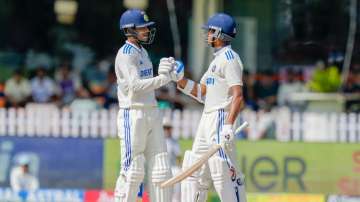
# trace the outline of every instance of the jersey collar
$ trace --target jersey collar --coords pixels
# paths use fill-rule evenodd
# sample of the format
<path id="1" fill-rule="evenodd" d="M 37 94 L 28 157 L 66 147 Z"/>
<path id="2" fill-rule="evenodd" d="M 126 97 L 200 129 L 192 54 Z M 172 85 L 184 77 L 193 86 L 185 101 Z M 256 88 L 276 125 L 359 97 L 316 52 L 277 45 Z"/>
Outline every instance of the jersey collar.
<path id="1" fill-rule="evenodd" d="M 226 45 L 228 46 L 225 46 L 217 50 L 215 50 L 214 55 L 214 56 L 218 56 L 219 55 L 228 49 L 231 49 L 231 45 Z"/>
<path id="2" fill-rule="evenodd" d="M 128 41 L 126 41 L 126 45 L 127 44 L 131 46 L 136 50 L 139 52 L 142 52 L 142 47 L 141 49 L 139 48 L 134 44 Z"/>

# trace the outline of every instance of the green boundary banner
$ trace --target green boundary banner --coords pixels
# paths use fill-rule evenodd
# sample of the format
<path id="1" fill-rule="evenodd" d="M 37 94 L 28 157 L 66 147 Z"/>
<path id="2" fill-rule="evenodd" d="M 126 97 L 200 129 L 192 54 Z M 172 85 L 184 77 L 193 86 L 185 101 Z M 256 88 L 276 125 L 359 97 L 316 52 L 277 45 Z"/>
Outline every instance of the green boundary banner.
<path id="1" fill-rule="evenodd" d="M 326 202 L 325 197 L 324 195 L 316 194 L 248 194 L 247 197 L 247 201 L 250 202 Z"/>
<path id="2" fill-rule="evenodd" d="M 273 142 L 260 142 L 239 142 L 237 146 L 241 167 L 246 176 L 247 190 L 251 192 L 271 192 L 310 193 L 320 193 L 327 194 L 332 193 L 356 195 L 360 195 L 360 144 L 342 144 L 320 143 L 311 143 L 293 142 L 289 143 Z"/>
<path id="3" fill-rule="evenodd" d="M 237 144 L 238 157 L 240 165 L 246 177 L 246 188 L 247 192 L 265 192 L 288 193 L 312 193 L 333 194 L 360 195 L 360 144 L 320 143 L 286 142 L 266 141 L 259 141 L 255 142 L 247 141 L 239 141 Z M 120 166 L 120 157 L 119 140 L 115 139 L 107 139 L 104 144 L 104 179 L 103 184 L 105 189 L 113 189 L 118 173 Z M 192 141 L 186 140 L 181 140 L 180 144 L 183 152 L 188 149 L 191 149 Z"/>

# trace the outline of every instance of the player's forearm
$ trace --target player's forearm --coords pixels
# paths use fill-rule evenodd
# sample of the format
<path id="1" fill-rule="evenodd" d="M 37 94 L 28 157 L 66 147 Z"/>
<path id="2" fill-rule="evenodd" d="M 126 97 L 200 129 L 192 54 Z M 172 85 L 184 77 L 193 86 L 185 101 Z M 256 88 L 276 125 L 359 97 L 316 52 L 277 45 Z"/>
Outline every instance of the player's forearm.
<path id="1" fill-rule="evenodd" d="M 206 92 L 206 88 L 205 86 L 188 79 L 184 78 L 177 82 L 177 86 L 180 91 L 187 95 L 188 95 L 201 103 L 203 103 Z"/>
<path id="2" fill-rule="evenodd" d="M 226 124 L 234 124 L 235 121 L 238 115 L 242 108 L 243 102 L 243 97 L 241 88 L 240 86 L 238 87 L 233 87 L 232 92 L 232 102 L 231 102 L 229 114 L 226 121 Z"/>
<path id="3" fill-rule="evenodd" d="M 177 84 L 178 88 L 184 89 L 188 81 L 188 79 L 184 77 L 180 80 L 176 82 L 178 83 Z"/>
<path id="4" fill-rule="evenodd" d="M 200 89 L 201 95 L 201 96 L 205 96 L 206 94 L 206 86 L 196 83 L 191 90 L 191 94 L 196 97 L 198 96 L 198 93 Z M 182 79 L 177 82 L 178 88 L 184 89 L 187 84 L 189 80 L 190 79 L 184 78 Z"/>
<path id="5" fill-rule="evenodd" d="M 233 99 L 231 105 L 229 114 L 227 120 L 226 124 L 230 124 L 232 125 L 235 121 L 241 109 L 242 103 L 243 101 L 242 96 L 236 96 L 238 97 L 233 97 Z"/>
<path id="6" fill-rule="evenodd" d="M 147 79 L 141 79 L 143 80 L 138 79 L 134 80 L 130 86 L 132 91 L 135 93 L 140 93 L 152 91 L 159 88 L 164 85 L 166 85 L 171 80 L 164 75 L 160 75 L 155 77 Z"/>
<path id="7" fill-rule="evenodd" d="M 188 80 L 190 79 L 184 78 L 183 78 L 177 82 L 178 87 L 181 91 L 181 89 L 185 89 L 187 84 L 190 82 L 192 82 Z M 195 83 L 190 90 L 191 95 L 195 96 L 196 98 L 197 96 L 197 86 L 199 86 Z"/>

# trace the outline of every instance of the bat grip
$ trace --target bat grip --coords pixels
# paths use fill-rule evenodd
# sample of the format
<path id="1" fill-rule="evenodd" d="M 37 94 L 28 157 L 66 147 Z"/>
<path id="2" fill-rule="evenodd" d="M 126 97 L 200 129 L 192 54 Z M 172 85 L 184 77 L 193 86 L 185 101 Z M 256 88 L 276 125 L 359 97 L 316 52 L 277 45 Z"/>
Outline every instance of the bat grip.
<path id="1" fill-rule="evenodd" d="M 243 130 L 244 129 L 249 126 L 249 123 L 246 121 L 241 124 L 243 125 L 241 125 L 236 129 L 234 134 L 236 134 Z"/>

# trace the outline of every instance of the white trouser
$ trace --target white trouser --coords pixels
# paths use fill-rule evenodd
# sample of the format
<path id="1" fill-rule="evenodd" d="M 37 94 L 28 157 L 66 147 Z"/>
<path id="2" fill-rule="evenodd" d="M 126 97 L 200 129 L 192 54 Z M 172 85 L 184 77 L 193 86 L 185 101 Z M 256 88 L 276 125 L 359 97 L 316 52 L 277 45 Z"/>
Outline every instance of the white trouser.
<path id="1" fill-rule="evenodd" d="M 180 184 L 175 184 L 173 188 L 173 194 L 171 202 L 180 202 L 181 200 L 181 189 Z M 173 175 L 177 175 L 181 170 L 182 169 L 178 166 L 176 165 L 172 165 L 174 166 L 171 166 L 172 173 Z"/>
<path id="2" fill-rule="evenodd" d="M 229 146 L 229 150 L 225 151 L 221 149 L 212 157 L 209 160 L 198 172 L 196 172 L 191 176 L 182 181 L 181 185 L 182 197 L 182 202 L 205 202 L 207 197 L 207 191 L 209 188 L 212 180 L 216 190 L 222 202 L 246 202 L 246 198 L 244 186 L 244 177 L 240 170 L 240 166 L 237 160 L 235 144 L 234 143 Z M 204 112 L 201 118 L 190 156 L 192 158 L 184 157 L 183 167 L 186 167 L 198 158 L 208 151 L 209 147 L 216 142 L 219 143 L 220 139 L 220 133 L 225 122 L 227 113 L 222 109 L 217 111 L 206 113 Z"/>
<path id="3" fill-rule="evenodd" d="M 121 167 L 120 174 L 117 181 L 115 189 L 115 196 L 117 201 L 126 202 L 135 202 L 140 185 L 144 178 L 145 172 L 147 175 L 150 198 L 151 201 L 164 202 L 170 202 L 172 188 L 162 189 L 159 186 L 161 182 L 171 178 L 171 170 L 167 153 L 163 130 L 161 125 L 162 121 L 159 111 L 155 108 L 148 108 L 146 109 L 120 109 L 119 111 L 117 123 L 118 127 L 118 134 L 120 138 L 121 148 Z"/>

